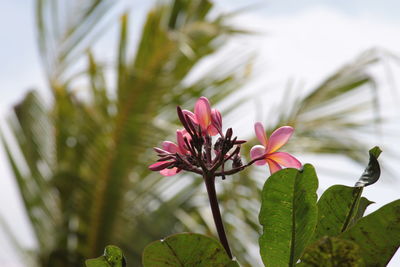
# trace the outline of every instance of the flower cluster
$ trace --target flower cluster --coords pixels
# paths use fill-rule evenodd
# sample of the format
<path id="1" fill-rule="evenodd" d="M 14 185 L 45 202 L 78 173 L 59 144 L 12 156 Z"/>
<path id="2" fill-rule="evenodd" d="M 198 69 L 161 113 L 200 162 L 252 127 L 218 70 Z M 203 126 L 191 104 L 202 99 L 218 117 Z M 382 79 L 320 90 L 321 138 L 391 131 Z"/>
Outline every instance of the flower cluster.
<path id="1" fill-rule="evenodd" d="M 255 123 L 255 129 L 256 135 L 262 145 L 257 145 L 252 148 L 250 153 L 252 160 L 246 164 L 243 164 L 240 155 L 241 144 L 247 142 L 233 137 L 233 130 L 229 127 L 224 134 L 222 127 L 222 117 L 219 111 L 211 108 L 209 101 L 206 97 L 200 97 L 195 104 L 194 113 L 177 107 L 178 116 L 184 128 L 176 131 L 176 143 L 165 141 L 162 144 L 162 148 L 153 148 L 158 154 L 159 160 L 148 167 L 153 171 L 158 171 L 165 176 L 172 176 L 183 170 L 196 173 L 202 175 L 205 183 L 214 220 L 220 241 L 231 259 L 232 255 L 224 228 L 216 194 L 215 185 L 215 178 L 219 176 L 225 179 L 225 175 L 230 175 L 236 173 L 253 164 L 260 165 L 268 164 L 270 168 L 270 172 L 273 173 L 282 168 L 282 166 L 300 168 L 301 164 L 297 159 L 287 153 L 278 151 L 289 139 L 293 132 L 293 128 L 286 126 L 280 128 L 273 132 L 269 140 L 261 123 Z M 231 164 L 228 170 L 225 165 L 229 162 Z"/>
<path id="2" fill-rule="evenodd" d="M 269 140 L 261 123 L 257 122 L 255 125 L 255 133 L 262 145 L 254 146 L 251 150 L 250 155 L 252 160 L 248 164 L 243 164 L 240 155 L 241 144 L 247 142 L 233 137 L 233 131 L 230 127 L 223 134 L 222 125 L 222 117 L 219 111 L 211 108 L 209 101 L 206 97 L 200 97 L 197 101 L 194 108 L 194 113 L 177 107 L 178 116 L 184 128 L 176 131 L 176 143 L 165 141 L 162 144 L 162 148 L 153 148 L 158 154 L 159 160 L 155 163 L 149 166 L 149 170 L 158 171 L 165 176 L 171 176 L 176 174 L 183 170 L 205 175 L 220 176 L 230 175 L 236 173 L 253 164 L 260 165 L 268 164 L 271 174 L 279 170 L 283 167 L 301 168 L 301 164 L 296 158 L 285 152 L 277 152 L 289 139 L 293 133 L 293 128 L 288 126 L 283 126 L 273 132 Z M 231 163 L 230 169 L 226 170 L 225 166 L 228 161 Z M 212 136 L 219 136 L 213 144 Z"/>

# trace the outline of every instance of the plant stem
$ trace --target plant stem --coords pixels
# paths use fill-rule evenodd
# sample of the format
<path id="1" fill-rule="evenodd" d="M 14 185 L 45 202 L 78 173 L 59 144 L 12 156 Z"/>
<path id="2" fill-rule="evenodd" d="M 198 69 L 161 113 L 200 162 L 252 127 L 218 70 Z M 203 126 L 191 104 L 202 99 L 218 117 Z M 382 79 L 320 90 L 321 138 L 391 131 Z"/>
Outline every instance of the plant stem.
<path id="1" fill-rule="evenodd" d="M 212 174 L 203 173 L 205 174 L 203 175 L 207 190 L 210 204 L 215 224 L 218 234 L 220 241 L 225 249 L 230 258 L 232 259 L 232 255 L 228 242 L 224 228 L 219 207 L 218 201 L 215 188 L 215 176 Z"/>

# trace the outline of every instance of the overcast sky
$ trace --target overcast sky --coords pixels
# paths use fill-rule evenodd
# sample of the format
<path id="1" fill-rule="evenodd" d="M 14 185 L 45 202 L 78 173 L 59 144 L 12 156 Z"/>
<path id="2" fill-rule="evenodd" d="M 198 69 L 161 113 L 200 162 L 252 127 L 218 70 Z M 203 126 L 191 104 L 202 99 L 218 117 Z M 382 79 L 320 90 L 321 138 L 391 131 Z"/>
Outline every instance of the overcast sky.
<path id="1" fill-rule="evenodd" d="M 400 56 L 400 2 L 393 0 L 376 1 L 372 0 L 365 1 L 325 0 L 306 1 L 302 0 L 264 1 L 217 0 L 218 10 L 234 10 L 252 3 L 257 4 L 256 8 L 251 9 L 236 19 L 235 23 L 258 30 L 264 34 L 237 40 L 236 46 L 249 47 L 258 53 L 259 62 L 264 63 L 265 77 L 255 85 L 260 87 L 265 86 L 283 87 L 289 78 L 297 79 L 309 85 L 315 84 L 343 64 L 350 61 L 363 51 L 372 47 L 383 47 Z M 35 40 L 33 10 L 33 3 L 29 0 L 0 1 L 0 38 L 1 42 L 0 61 L 0 122 L 4 124 L 4 119 L 11 108 L 29 88 L 39 88 L 45 95 L 47 91 L 39 59 Z M 1 147 L 0 150 L 0 212 L 14 228 L 19 230 L 17 234 L 28 247 L 33 245 L 30 231 L 21 207 L 21 203 Z M 366 189 L 364 195 L 378 203 L 371 210 L 378 208 L 384 204 L 399 198 L 400 186 L 398 182 L 379 181 L 376 185 Z M 21 266 L 11 248 L 0 242 L 0 266 Z M 337 183 L 353 184 L 352 179 L 338 181 L 331 177 L 326 177 L 321 183 L 322 188 Z M 342 162 L 343 166 L 350 166 L 350 178 L 360 174 L 359 167 L 348 162 Z M 389 266 L 400 266 L 400 257 L 398 253 Z M 141 14 L 137 20 L 144 16 L 145 6 L 135 10 Z M 385 84 L 384 76 L 377 70 L 377 79 Z M 399 67 L 393 66 L 394 76 L 400 76 Z M 109 50 L 109 43 L 104 41 L 101 49 Z M 396 111 L 394 103 L 389 109 Z M 0 240 L 4 240 L 4 235 L 0 232 Z M 132 5 L 137 5 L 140 1 L 134 1 Z M 381 145 L 387 145 L 383 140 Z"/>

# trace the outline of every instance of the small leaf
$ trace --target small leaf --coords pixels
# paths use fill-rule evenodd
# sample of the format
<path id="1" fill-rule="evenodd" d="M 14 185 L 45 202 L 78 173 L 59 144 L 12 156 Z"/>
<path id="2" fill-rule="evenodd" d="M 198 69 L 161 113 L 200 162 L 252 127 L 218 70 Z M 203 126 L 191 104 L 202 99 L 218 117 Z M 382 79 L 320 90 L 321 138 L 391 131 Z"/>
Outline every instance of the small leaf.
<path id="1" fill-rule="evenodd" d="M 396 200 L 384 206 L 378 210 L 365 217 L 360 219 L 357 223 L 339 236 L 339 238 L 350 240 L 358 244 L 361 250 L 360 250 L 366 266 L 386 266 L 400 245 L 400 200 Z"/>
<path id="2" fill-rule="evenodd" d="M 355 185 L 357 187 L 364 187 L 375 183 L 379 179 L 381 172 L 379 163 L 377 159 L 381 153 L 383 151 L 378 147 L 376 146 L 369 151 L 369 156 L 370 156 L 368 165 L 364 171 L 360 178 Z"/>
<path id="3" fill-rule="evenodd" d="M 183 233 L 170 236 L 165 239 L 151 243 L 144 249 L 142 261 L 144 267 L 166 267 L 170 266 L 193 267 L 191 266 L 202 267 L 214 266 L 217 267 L 239 267 L 239 264 L 235 261 L 231 260 L 220 243 L 214 239 L 203 235 L 190 233 Z"/>
<path id="4" fill-rule="evenodd" d="M 298 267 L 315 266 L 334 267 L 338 266 L 343 267 L 359 267 L 364 266 L 362 260 L 359 246 L 355 243 L 351 241 L 337 238 L 333 237 L 324 237 L 312 245 L 307 248 L 304 254 L 301 259 L 301 263 L 297 264 Z"/>
<path id="5" fill-rule="evenodd" d="M 110 245 L 105 248 L 104 255 L 94 259 L 85 260 L 87 261 L 85 263 L 87 267 L 124 267 L 126 266 L 126 262 L 121 249 L 115 246 L 111 245 Z"/>
<path id="6" fill-rule="evenodd" d="M 318 180 L 314 169 L 312 165 L 306 164 L 303 170 L 299 171 L 295 169 L 284 169 L 272 175 L 265 183 L 262 193 L 262 204 L 259 219 L 263 227 L 263 233 L 259 240 L 260 246 L 260 252 L 265 266 L 293 266 L 300 257 L 304 249 L 309 242 L 313 234 L 317 221 L 317 196 L 316 192 L 318 185 Z"/>

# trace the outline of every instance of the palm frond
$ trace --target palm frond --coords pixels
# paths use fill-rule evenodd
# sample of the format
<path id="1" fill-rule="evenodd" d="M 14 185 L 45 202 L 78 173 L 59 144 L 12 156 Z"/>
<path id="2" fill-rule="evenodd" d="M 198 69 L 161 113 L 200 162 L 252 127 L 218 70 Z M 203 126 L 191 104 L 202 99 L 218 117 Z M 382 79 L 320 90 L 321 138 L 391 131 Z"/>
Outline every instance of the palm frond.
<path id="1" fill-rule="evenodd" d="M 277 125 L 288 124 L 296 128 L 295 140 L 289 144 L 288 149 L 299 151 L 307 151 L 311 153 L 344 154 L 356 161 L 362 161 L 366 143 L 356 132 L 363 133 L 377 132 L 381 120 L 378 89 L 373 75 L 370 74 L 370 68 L 382 60 L 380 54 L 375 50 L 368 50 L 362 54 L 351 63 L 338 70 L 305 96 L 298 94 L 293 104 L 284 104 L 292 109 L 288 111 L 283 111 Z"/>
<path id="2" fill-rule="evenodd" d="M 128 260 L 135 265 L 140 264 L 140 253 L 148 241 L 172 233 L 174 229 L 187 229 L 174 214 L 186 214 L 197 207 L 186 204 L 193 193 L 198 190 L 198 179 L 184 185 L 178 180 L 160 180 L 158 175 L 149 173 L 147 166 L 152 159 L 149 148 L 174 132 L 166 129 L 164 125 L 175 125 L 175 117 L 157 116 L 184 102 L 191 103 L 200 95 L 208 95 L 215 104 L 237 88 L 245 79 L 235 67 L 245 65 L 246 57 L 237 60 L 235 65 L 217 74 L 214 70 L 197 73 L 195 81 L 189 77 L 199 63 L 220 49 L 235 30 L 225 24 L 221 16 L 211 20 L 208 15 L 212 7 L 211 2 L 202 0 L 190 1 L 172 1 L 156 6 L 148 13 L 134 58 L 128 57 L 127 48 L 132 45 L 128 36 L 129 14 L 122 14 L 120 22 L 120 37 L 115 64 L 111 71 L 116 77 L 115 97 L 111 95 L 110 82 L 106 80 L 111 69 L 106 69 L 90 47 L 93 37 L 110 16 L 111 1 L 100 1 L 88 0 L 79 7 L 70 2 L 37 0 L 39 43 L 53 94 L 52 104 L 44 105 L 32 91 L 14 110 L 18 121 L 10 120 L 9 125 L 18 148 L 10 147 L 10 140 L 3 140 L 25 203 L 27 212 L 34 227 L 39 245 L 37 259 L 40 266 L 78 266 L 82 260 L 100 254 L 106 244 L 113 243 L 121 245 L 131 253 Z M 87 81 L 87 88 L 83 97 L 76 92 L 74 80 L 83 78 Z M 77 71 L 76 66 L 86 61 L 87 69 Z M 23 158 L 15 158 L 16 149 L 21 151 Z M 135 241 L 135 245 L 129 242 L 128 237 Z M 63 16 L 57 13 L 63 8 Z M 157 222 L 152 228 L 150 222 Z M 21 171 L 23 165 L 27 172 Z"/>
<path id="3" fill-rule="evenodd" d="M 71 74 L 71 67 L 81 58 L 85 51 L 99 35 L 109 23 L 108 18 L 111 12 L 118 1 L 106 0 L 67 1 L 57 0 L 51 1 L 47 0 L 36 0 L 36 12 L 39 49 L 42 57 L 48 78 L 50 83 L 54 89 L 62 83 L 66 82 Z"/>

